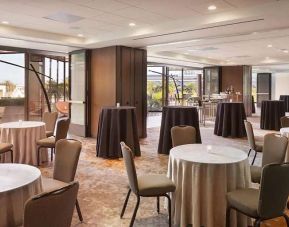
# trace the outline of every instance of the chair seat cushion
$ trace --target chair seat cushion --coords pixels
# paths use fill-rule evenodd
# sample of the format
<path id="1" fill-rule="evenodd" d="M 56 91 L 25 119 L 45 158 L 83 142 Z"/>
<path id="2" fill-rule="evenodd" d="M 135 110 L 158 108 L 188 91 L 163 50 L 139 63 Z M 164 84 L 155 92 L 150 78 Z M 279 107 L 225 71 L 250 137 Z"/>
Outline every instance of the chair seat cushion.
<path id="1" fill-rule="evenodd" d="M 54 148 L 55 146 L 55 137 L 48 137 L 50 138 L 45 138 L 38 141 L 37 140 L 37 145 L 45 147 Z"/>
<path id="2" fill-rule="evenodd" d="M 258 152 L 262 152 L 263 148 L 263 144 L 259 142 L 256 142 L 255 145 L 255 151 Z"/>
<path id="3" fill-rule="evenodd" d="M 261 179 L 262 167 L 256 166 L 250 166 L 251 176 L 251 181 L 255 183 L 260 183 Z"/>
<path id="4" fill-rule="evenodd" d="M 228 206 L 229 206 L 236 209 L 241 212 L 251 217 L 256 218 L 258 217 L 258 210 L 257 212 L 259 201 L 259 190 L 257 189 L 250 188 L 246 189 L 242 189 L 234 191 L 227 193 Z"/>
<path id="5" fill-rule="evenodd" d="M 53 136 L 54 132 L 52 131 L 46 131 L 46 137 L 50 137 Z"/>
<path id="6" fill-rule="evenodd" d="M 42 177 L 42 184 L 43 192 L 47 192 L 51 191 L 64 187 L 68 185 L 68 183 L 67 183 L 53 179 L 53 178 Z"/>
<path id="7" fill-rule="evenodd" d="M 143 176 L 139 176 L 138 179 L 139 195 L 144 196 L 151 196 L 162 195 L 169 192 L 174 192 L 175 190 L 175 184 L 168 178 L 164 175 L 145 175 Z"/>
<path id="8" fill-rule="evenodd" d="M 12 149 L 13 145 L 8 143 L 0 143 L 0 153 L 4 153 Z"/>

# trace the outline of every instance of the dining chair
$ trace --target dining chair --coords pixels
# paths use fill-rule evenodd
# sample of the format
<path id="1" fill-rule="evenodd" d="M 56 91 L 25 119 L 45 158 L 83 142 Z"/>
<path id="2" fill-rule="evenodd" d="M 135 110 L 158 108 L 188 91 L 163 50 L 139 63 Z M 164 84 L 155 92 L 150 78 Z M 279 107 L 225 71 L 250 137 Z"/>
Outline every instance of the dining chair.
<path id="1" fill-rule="evenodd" d="M 168 200 L 169 224 L 170 227 L 171 227 L 171 201 L 170 196 L 166 193 L 174 192 L 176 187 L 174 183 L 168 178 L 164 175 L 147 175 L 137 176 L 136 170 L 133 157 L 133 154 L 130 148 L 123 142 L 121 142 L 121 147 L 124 160 L 128 177 L 129 185 L 129 189 L 122 209 L 120 217 L 122 218 L 124 214 L 131 192 L 132 191 L 137 197 L 137 202 L 133 214 L 131 221 L 129 226 L 132 227 L 137 213 L 140 201 L 140 197 L 157 197 L 157 212 L 160 213 L 159 204 L 159 197 L 166 197 Z"/>
<path id="2" fill-rule="evenodd" d="M 172 143 L 173 147 L 182 145 L 187 144 L 192 144 L 196 143 L 196 129 L 193 127 L 191 126 L 181 125 L 179 126 L 175 126 L 171 128 L 171 133 Z"/>
<path id="3" fill-rule="evenodd" d="M 10 152 L 11 161 L 13 164 L 13 151 L 12 149 L 13 145 L 9 143 L 0 143 L 0 155 L 1 155 L 5 153 Z"/>
<path id="4" fill-rule="evenodd" d="M 284 128 L 285 127 L 289 127 L 289 117 L 284 116 L 280 118 L 281 123 L 281 127 Z"/>
<path id="5" fill-rule="evenodd" d="M 259 143 L 255 142 L 255 138 L 252 125 L 249 121 L 245 120 L 244 119 L 245 128 L 248 140 L 249 147 L 248 158 L 250 155 L 251 151 L 253 151 L 255 152 L 251 165 L 255 164 L 254 163 L 258 152 L 261 153 L 263 149 L 263 145 Z"/>
<path id="6" fill-rule="evenodd" d="M 56 142 L 61 139 L 65 139 L 67 136 L 68 131 L 70 122 L 70 119 L 66 118 L 68 119 L 62 119 L 57 122 L 56 130 L 56 134 L 55 137 L 50 137 L 42 139 L 37 141 L 38 148 L 37 155 L 37 161 L 38 167 L 40 164 L 40 149 L 43 148 L 50 148 L 51 150 L 51 161 L 53 161 L 53 155 L 55 147 Z"/>
<path id="7" fill-rule="evenodd" d="M 261 167 L 257 166 L 250 166 L 251 176 L 252 182 L 256 183 L 260 183 L 262 168 L 263 167 L 268 164 L 274 163 L 278 163 L 280 164 L 284 162 L 286 154 L 287 149 L 288 141 L 287 137 L 274 133 L 269 133 L 264 136 L 264 141 L 263 152 L 262 163 Z"/>
<path id="8" fill-rule="evenodd" d="M 260 227 L 262 221 L 284 216 L 287 226 L 289 227 L 289 218 L 285 213 L 285 209 L 289 193 L 289 163 L 285 163 L 283 164 L 269 164 L 263 167 L 261 180 L 261 184 L 260 189 L 255 189 L 251 188 L 235 190 L 227 193 L 227 203 L 228 203 L 226 215 L 226 226 L 230 227 L 230 214 L 231 208 L 245 215 L 255 219 L 254 227 Z"/>
<path id="9" fill-rule="evenodd" d="M 42 193 L 38 195 L 32 197 L 25 203 L 24 214 L 24 227 L 60 227 L 70 227 L 71 225 L 74 207 L 78 192 L 79 186 L 78 182 L 72 182 L 64 187 L 51 191 Z"/>
<path id="10" fill-rule="evenodd" d="M 54 135 L 54 133 L 56 122 L 58 117 L 58 113 L 56 112 L 44 112 L 43 117 L 43 122 L 45 123 L 46 131 L 46 137 L 50 137 Z"/>
<path id="11" fill-rule="evenodd" d="M 74 180 L 78 164 L 80 153 L 82 148 L 82 144 L 78 141 L 73 139 L 60 139 L 56 144 L 55 161 L 53 171 L 53 177 L 51 178 L 42 177 L 43 191 L 49 191 L 66 186 L 66 185 Z M 77 198 L 75 204 L 79 219 L 82 223 L 83 219 L 82 214 L 80 208 Z"/>

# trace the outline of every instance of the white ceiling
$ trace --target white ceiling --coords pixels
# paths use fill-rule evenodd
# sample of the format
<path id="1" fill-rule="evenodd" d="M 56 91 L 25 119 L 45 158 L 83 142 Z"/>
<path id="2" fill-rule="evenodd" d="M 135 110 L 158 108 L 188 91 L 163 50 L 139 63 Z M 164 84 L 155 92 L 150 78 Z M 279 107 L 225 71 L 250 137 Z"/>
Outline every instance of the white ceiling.
<path id="1" fill-rule="evenodd" d="M 66 53 L 73 50 L 84 48 L 94 48 L 112 45 L 124 45 L 147 48 L 149 61 L 167 62 L 200 67 L 208 65 L 230 65 L 241 64 L 256 65 L 289 64 L 289 53 L 285 53 L 289 46 L 289 0 L 1 0 L 0 15 L 0 21 L 8 21 L 10 25 L 0 24 L 0 45 L 21 47 L 54 51 Z M 46 18 L 54 15 L 66 19 L 67 15 L 80 17 L 78 21 L 68 23 L 52 20 Z M 208 6 L 213 4 L 218 8 L 214 11 L 208 11 Z M 136 23 L 136 27 L 131 27 L 127 24 Z M 83 34 L 83 37 L 78 37 L 78 34 Z M 268 44 L 274 46 L 269 49 Z"/>

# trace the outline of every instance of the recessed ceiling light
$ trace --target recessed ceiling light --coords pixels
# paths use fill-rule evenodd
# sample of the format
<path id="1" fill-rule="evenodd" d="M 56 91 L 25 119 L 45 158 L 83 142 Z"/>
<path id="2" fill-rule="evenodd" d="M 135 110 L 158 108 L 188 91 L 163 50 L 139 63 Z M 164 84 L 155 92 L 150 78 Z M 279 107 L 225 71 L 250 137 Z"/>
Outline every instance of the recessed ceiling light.
<path id="1" fill-rule="evenodd" d="M 9 24 L 9 22 L 7 21 L 1 21 L 2 24 Z"/>
<path id="2" fill-rule="evenodd" d="M 79 34 L 76 36 L 80 37 L 84 37 L 84 35 L 83 34 Z"/>
<path id="3" fill-rule="evenodd" d="M 282 52 L 284 53 L 288 53 L 289 51 L 287 49 L 283 49 Z"/>
<path id="4" fill-rule="evenodd" d="M 136 26 L 136 24 L 132 22 L 128 24 L 130 25 L 128 26 L 132 27 Z"/>
<path id="5" fill-rule="evenodd" d="M 208 5 L 208 10 L 212 11 L 217 9 L 218 8 L 214 5 L 210 5 L 209 7 Z"/>
<path id="6" fill-rule="evenodd" d="M 272 44 L 268 44 L 267 47 L 269 48 L 273 47 Z"/>

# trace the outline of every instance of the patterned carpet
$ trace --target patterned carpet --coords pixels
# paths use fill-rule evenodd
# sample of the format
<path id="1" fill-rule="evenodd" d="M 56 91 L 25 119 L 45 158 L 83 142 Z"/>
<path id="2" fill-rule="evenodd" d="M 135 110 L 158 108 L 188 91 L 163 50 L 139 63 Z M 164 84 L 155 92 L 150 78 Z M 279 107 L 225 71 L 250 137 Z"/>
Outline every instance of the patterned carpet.
<path id="1" fill-rule="evenodd" d="M 96 157 L 95 152 L 96 140 L 91 138 L 76 138 L 82 141 L 83 145 L 83 149 L 81 154 L 76 178 L 80 183 L 80 190 L 78 196 L 79 201 L 84 218 L 84 222 L 80 223 L 75 210 L 73 220 L 73 226 L 86 226 L 113 227 L 128 226 L 136 200 L 133 194 L 130 198 L 126 212 L 122 220 L 119 216 L 127 191 L 127 178 L 124 166 L 122 160 L 108 160 Z M 141 140 L 141 146 L 142 156 L 135 159 L 138 175 L 151 173 L 166 174 L 168 159 L 168 155 L 161 155 L 157 154 L 157 149 L 159 133 L 159 128 L 150 128 L 146 139 Z M 167 215 L 167 211 L 164 209 L 163 200 L 161 200 L 161 214 L 158 215 L 156 209 L 156 200 L 153 198 L 142 198 L 139 210 L 136 217 L 135 226 L 148 227 L 157 227 L 168 226 Z M 215 136 L 213 133 L 213 124 L 209 124 L 205 127 L 201 127 L 202 140 L 204 144 L 218 144 L 227 145 L 239 148 L 245 151 L 248 150 L 246 139 L 232 139 Z M 259 130 L 259 117 L 254 117 L 249 119 L 253 124 L 257 140 L 261 141 L 263 136 L 270 131 Z M 262 224 L 262 227 L 272 226 L 277 227 L 285 226 L 285 221 L 278 219 L 267 221 Z M 51 177 L 53 164 L 48 162 L 47 166 L 41 168 L 43 175 Z M 257 157 L 256 164 L 261 164 L 261 156 Z"/>

